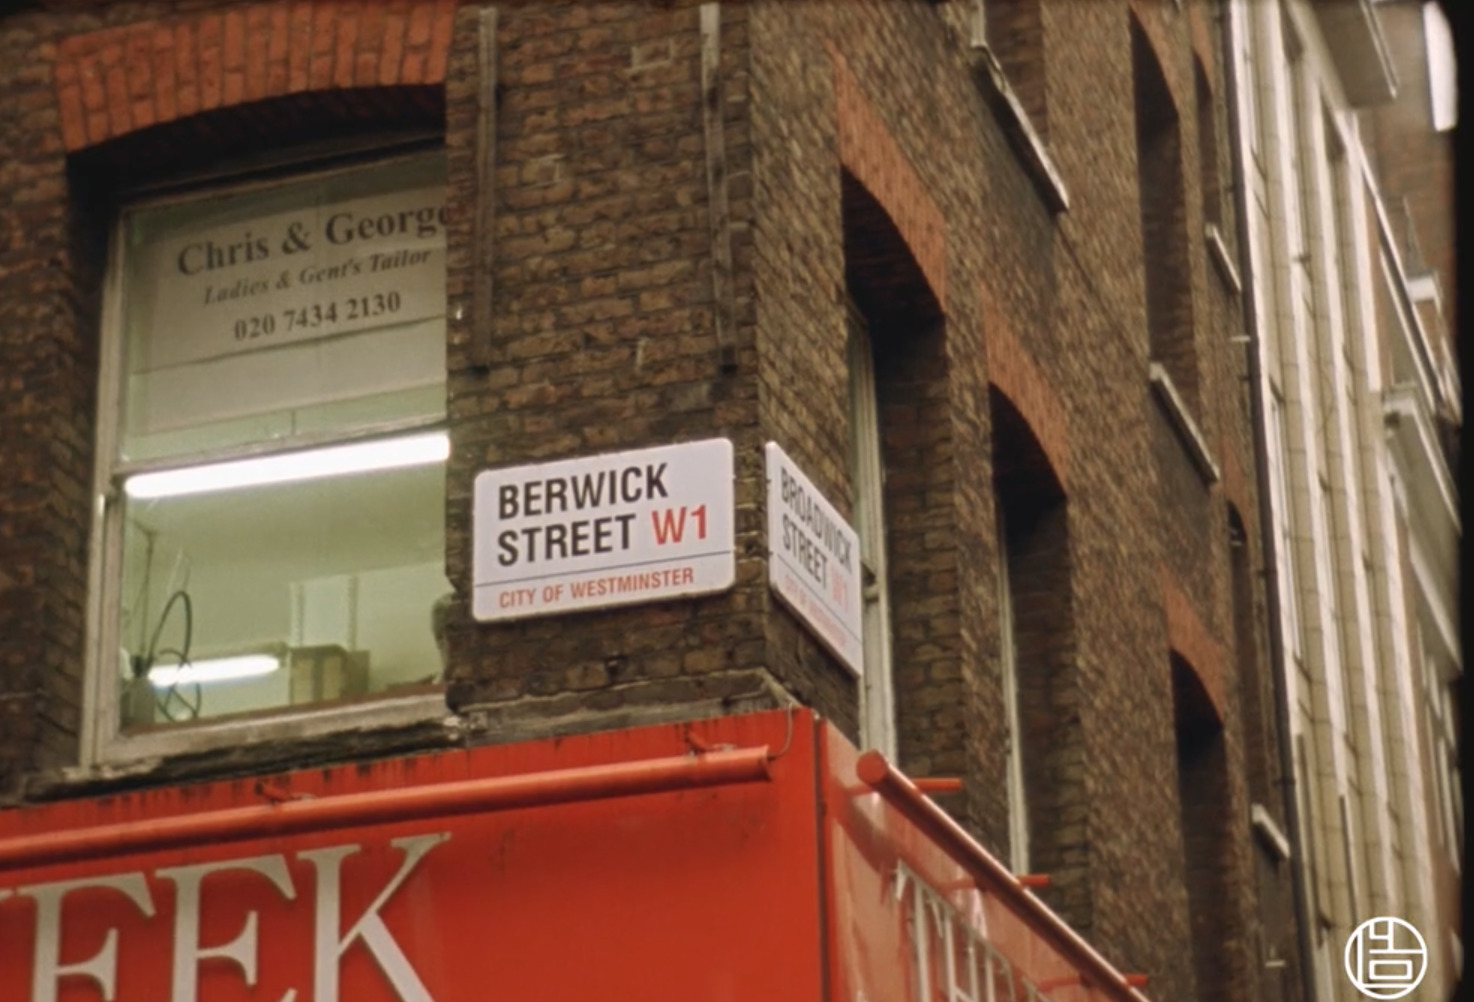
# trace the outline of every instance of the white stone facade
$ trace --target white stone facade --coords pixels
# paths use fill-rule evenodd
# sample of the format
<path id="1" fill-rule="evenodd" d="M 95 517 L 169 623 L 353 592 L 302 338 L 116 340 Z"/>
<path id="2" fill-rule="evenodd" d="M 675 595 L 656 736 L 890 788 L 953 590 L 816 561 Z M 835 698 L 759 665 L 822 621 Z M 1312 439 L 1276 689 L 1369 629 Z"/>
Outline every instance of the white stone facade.
<path id="1" fill-rule="evenodd" d="M 1429 973 L 1414 998 L 1447 998 L 1460 962 L 1456 893 L 1462 825 L 1451 689 L 1462 671 L 1457 615 L 1459 516 L 1457 492 L 1438 426 L 1460 424 L 1459 380 L 1447 334 L 1448 290 L 1422 263 L 1397 191 L 1390 189 L 1365 130 L 1370 109 L 1393 99 L 1404 53 L 1391 50 L 1381 20 L 1400 4 L 1313 4 L 1297 0 L 1232 0 L 1224 5 L 1226 36 L 1234 64 L 1238 193 L 1255 330 L 1247 349 L 1257 354 L 1256 384 L 1267 446 L 1268 546 L 1280 598 L 1273 613 L 1286 698 L 1300 829 L 1293 848 L 1300 856 L 1309 963 L 1317 1000 L 1361 998 L 1343 971 L 1343 949 L 1356 925 L 1377 915 L 1401 916 L 1422 930 L 1429 947 Z"/>

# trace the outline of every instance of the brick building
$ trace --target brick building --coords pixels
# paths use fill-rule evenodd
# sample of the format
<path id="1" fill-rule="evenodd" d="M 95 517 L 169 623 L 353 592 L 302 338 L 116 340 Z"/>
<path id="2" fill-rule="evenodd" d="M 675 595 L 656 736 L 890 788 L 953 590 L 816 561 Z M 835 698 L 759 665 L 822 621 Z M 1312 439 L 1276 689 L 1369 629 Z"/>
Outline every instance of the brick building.
<path id="1" fill-rule="evenodd" d="M 1462 955 L 1459 901 L 1463 822 L 1458 766 L 1457 693 L 1463 671 L 1458 616 L 1460 520 L 1456 482 L 1461 395 L 1453 322 L 1451 39 L 1438 4 L 1312 5 L 1291 2 L 1235 5 L 1231 45 L 1239 75 L 1237 159 L 1243 184 L 1257 393 L 1266 445 L 1264 477 L 1276 598 L 1272 621 L 1298 812 L 1293 851 L 1300 863 L 1302 921 L 1316 998 L 1357 998 L 1340 971 L 1344 945 L 1360 923 L 1377 916 L 1401 916 L 1422 931 L 1429 953 L 1427 998 L 1447 997 L 1457 982 Z"/>
<path id="2" fill-rule="evenodd" d="M 0 774 L 11 805 L 804 704 L 915 776 L 961 776 L 943 806 L 1014 872 L 1050 875 L 1039 896 L 1121 970 L 1145 972 L 1152 998 L 1300 998 L 1290 867 L 1254 847 L 1289 824 L 1280 791 L 1265 617 L 1220 8 L 1210 3 L 1022 1 L 710 4 L 158 2 L 24 4 L 0 21 L 0 467 Z M 472 613 L 485 527 L 476 501 L 481 473 L 715 438 L 731 442 L 733 581 L 694 596 L 535 616 Z M 863 652 L 857 671 L 771 590 L 764 446 L 772 441 L 856 531 Z M 569 524 L 560 536 L 513 535 L 550 561 L 607 529 Z M 518 510 L 554 505 L 542 486 Z"/>

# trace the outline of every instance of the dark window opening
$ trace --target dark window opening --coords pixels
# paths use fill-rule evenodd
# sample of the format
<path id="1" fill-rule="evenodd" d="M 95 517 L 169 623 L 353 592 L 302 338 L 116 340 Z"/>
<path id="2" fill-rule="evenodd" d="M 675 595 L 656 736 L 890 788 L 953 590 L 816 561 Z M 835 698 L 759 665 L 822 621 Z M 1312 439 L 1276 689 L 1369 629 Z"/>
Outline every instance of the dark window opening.
<path id="1" fill-rule="evenodd" d="M 1079 806 L 1085 802 L 1082 780 L 1083 750 L 1078 725 L 1078 686 L 1074 671 L 1074 643 L 1066 496 L 1034 433 L 1012 403 L 995 390 L 990 393 L 997 511 L 1000 524 L 1000 646 L 1004 696 L 1015 702 L 1007 710 L 1010 799 L 1010 855 L 1015 867 L 1053 874 L 1060 889 L 1083 885 L 1058 878 L 1082 863 L 1086 834 Z M 1073 923 L 1087 919 L 1088 902 L 1066 890 L 1051 890 L 1051 905 Z"/>
<path id="2" fill-rule="evenodd" d="M 1175 652 L 1171 656 L 1179 792 L 1194 969 L 1199 1000 L 1215 1002 L 1231 997 L 1232 965 L 1224 945 L 1236 941 L 1232 890 L 1234 886 L 1230 797 L 1223 729 L 1219 716 L 1192 667 Z"/>
<path id="3" fill-rule="evenodd" d="M 1194 69 L 1199 147 L 1200 174 L 1205 223 L 1222 229 L 1224 193 L 1220 178 L 1218 123 L 1216 104 L 1205 67 L 1200 60 L 1194 59 Z"/>
<path id="4" fill-rule="evenodd" d="M 1234 656 L 1241 688 L 1249 788 L 1251 798 L 1257 802 L 1274 805 L 1276 816 L 1282 816 L 1277 794 L 1273 699 L 1268 676 L 1262 669 L 1247 532 L 1238 511 L 1230 505 L 1228 511 Z"/>
<path id="5" fill-rule="evenodd" d="M 1193 339 L 1193 318 L 1179 115 L 1157 59 L 1141 27 L 1133 19 L 1131 28 L 1141 231 L 1150 355 L 1161 364 L 1186 401 L 1196 409 L 1200 402 Z"/>
<path id="6" fill-rule="evenodd" d="M 965 775 L 968 763 L 963 682 L 957 669 L 956 618 L 939 614 L 941 607 L 955 600 L 955 589 L 946 586 L 955 556 L 949 548 L 929 547 L 927 539 L 953 521 L 950 410 L 945 391 L 947 374 L 942 309 L 891 217 L 858 180 L 846 172 L 841 179 L 847 290 L 857 316 L 851 326 L 852 346 L 869 342 L 869 351 L 851 371 L 856 376 L 854 418 L 873 410 L 873 442 L 857 441 L 854 489 L 861 516 L 862 558 L 884 575 L 867 596 L 866 668 L 892 661 L 898 668 L 892 683 L 893 710 L 885 718 L 874 712 L 887 697 L 883 692 L 861 693 L 867 744 L 883 747 L 885 732 L 890 729 L 903 766 L 919 774 Z M 867 533 L 878 552 L 864 553 Z M 863 448 L 873 449 L 873 461 L 862 461 Z M 938 688 L 949 690 L 944 699 L 937 699 Z"/>

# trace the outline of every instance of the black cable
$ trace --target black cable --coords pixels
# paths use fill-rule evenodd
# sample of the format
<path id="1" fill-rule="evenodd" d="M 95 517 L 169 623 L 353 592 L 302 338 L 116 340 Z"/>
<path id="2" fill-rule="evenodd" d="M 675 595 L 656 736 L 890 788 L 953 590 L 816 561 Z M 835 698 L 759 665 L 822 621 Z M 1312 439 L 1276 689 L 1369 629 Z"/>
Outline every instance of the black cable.
<path id="1" fill-rule="evenodd" d="M 194 688 L 194 697 L 192 701 L 179 692 L 181 677 L 190 665 L 189 651 L 192 644 L 193 622 L 192 600 L 185 589 L 178 589 L 171 594 L 162 609 L 144 655 L 133 658 L 134 684 L 149 684 L 148 675 L 161 656 L 173 656 L 178 659 L 175 679 L 162 696 L 155 696 L 156 707 L 169 722 L 197 719 L 202 701 L 202 690 L 198 682 L 191 683 Z M 158 643 L 175 605 L 181 603 L 183 608 L 184 624 L 183 644 L 178 647 L 159 648 Z M 171 708 L 177 702 L 186 712 L 177 718 Z"/>
<path id="2" fill-rule="evenodd" d="M 182 599 L 184 606 L 184 636 L 181 657 L 182 661 L 188 661 L 188 652 L 192 643 L 193 616 L 192 611 L 192 600 L 185 589 L 178 589 L 170 595 L 161 612 L 157 624 L 149 642 L 146 658 L 147 664 L 146 672 L 155 662 L 155 656 L 158 642 L 173 606 Z"/>

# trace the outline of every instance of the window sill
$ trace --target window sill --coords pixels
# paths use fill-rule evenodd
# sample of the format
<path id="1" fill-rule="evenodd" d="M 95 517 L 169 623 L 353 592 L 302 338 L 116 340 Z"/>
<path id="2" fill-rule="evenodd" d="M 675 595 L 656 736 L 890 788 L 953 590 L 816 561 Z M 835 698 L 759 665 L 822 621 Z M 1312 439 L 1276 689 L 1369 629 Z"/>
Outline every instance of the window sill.
<path id="1" fill-rule="evenodd" d="M 1163 408 L 1206 483 L 1212 484 L 1221 480 L 1221 474 L 1209 451 L 1205 440 L 1164 367 L 1160 363 L 1152 362 L 1149 368 L 1149 379 L 1157 399 Z"/>
<path id="2" fill-rule="evenodd" d="M 1283 832 L 1263 805 L 1256 803 L 1251 805 L 1251 824 L 1254 831 L 1263 843 L 1282 860 L 1291 859 L 1292 848 L 1288 838 Z"/>
<path id="3" fill-rule="evenodd" d="M 1210 223 L 1205 226 L 1205 237 L 1210 255 L 1223 281 L 1234 295 L 1240 295 L 1242 291 L 1242 283 L 1231 254 L 1219 228 L 1216 224 Z"/>
<path id="4" fill-rule="evenodd" d="M 989 102 L 997 114 L 1012 145 L 1050 211 L 1054 213 L 1066 212 L 1069 208 L 1069 195 L 1063 180 L 1042 139 L 1033 126 L 1028 114 L 1015 94 L 994 54 L 985 44 L 974 43 L 973 48 L 976 58 L 976 74 L 984 85 Z"/>
<path id="5" fill-rule="evenodd" d="M 98 750 L 94 763 L 38 775 L 27 786 L 27 795 L 68 796 L 97 788 L 150 780 L 169 782 L 227 774 L 258 773 L 334 760 L 416 749 L 429 749 L 461 741 L 465 723 L 447 709 L 444 690 L 434 692 L 358 701 L 266 717 L 236 718 L 175 728 L 156 728 L 112 736 Z"/>

